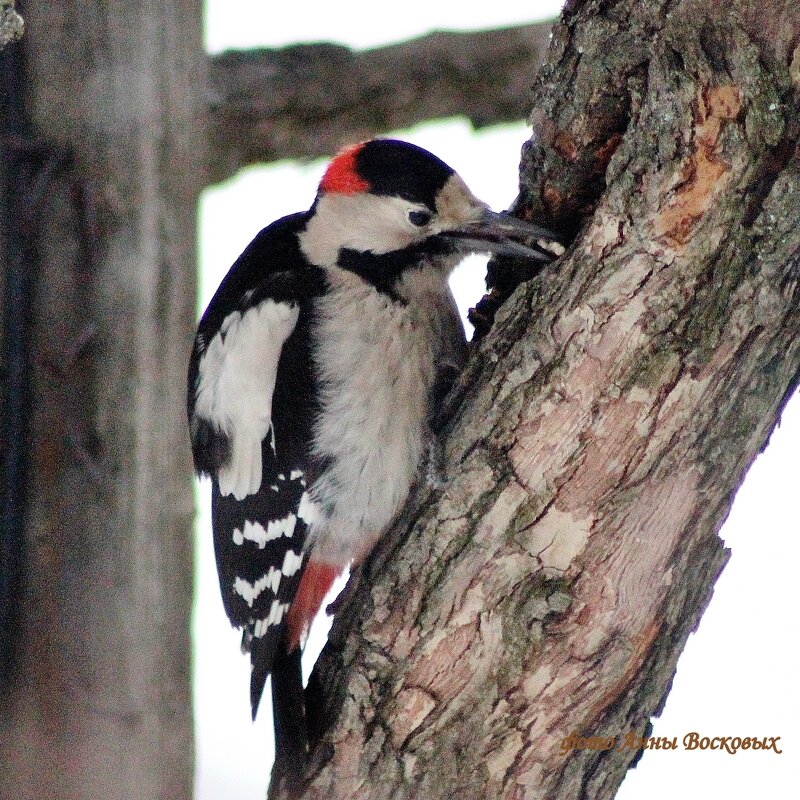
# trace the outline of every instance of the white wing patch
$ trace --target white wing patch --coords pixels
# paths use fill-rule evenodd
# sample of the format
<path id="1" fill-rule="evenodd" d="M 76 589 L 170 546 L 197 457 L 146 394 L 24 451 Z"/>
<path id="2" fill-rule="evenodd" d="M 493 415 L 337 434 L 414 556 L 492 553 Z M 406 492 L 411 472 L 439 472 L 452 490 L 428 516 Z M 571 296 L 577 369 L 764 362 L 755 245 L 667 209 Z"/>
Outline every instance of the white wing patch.
<path id="1" fill-rule="evenodd" d="M 231 444 L 231 455 L 228 464 L 221 468 L 218 477 L 220 491 L 223 496 L 232 494 L 238 501 L 258 491 L 262 478 L 261 443 L 271 429 L 271 410 L 277 370 L 282 348 L 294 329 L 299 315 L 298 306 L 268 299 L 243 313 L 236 311 L 226 317 L 219 331 L 208 344 L 199 364 L 199 376 L 195 412 L 228 436 Z"/>

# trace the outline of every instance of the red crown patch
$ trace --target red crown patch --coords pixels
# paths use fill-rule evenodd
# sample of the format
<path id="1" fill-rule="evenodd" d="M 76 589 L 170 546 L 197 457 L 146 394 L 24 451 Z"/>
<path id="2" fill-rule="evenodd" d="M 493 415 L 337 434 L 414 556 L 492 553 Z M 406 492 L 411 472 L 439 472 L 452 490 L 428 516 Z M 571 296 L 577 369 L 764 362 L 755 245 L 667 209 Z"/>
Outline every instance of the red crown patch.
<path id="1" fill-rule="evenodd" d="M 363 143 L 346 148 L 336 155 L 330 163 L 320 183 L 321 191 L 328 193 L 355 194 L 361 192 L 368 191 L 370 187 L 369 183 L 358 174 L 355 160 L 358 153 L 363 147 Z"/>

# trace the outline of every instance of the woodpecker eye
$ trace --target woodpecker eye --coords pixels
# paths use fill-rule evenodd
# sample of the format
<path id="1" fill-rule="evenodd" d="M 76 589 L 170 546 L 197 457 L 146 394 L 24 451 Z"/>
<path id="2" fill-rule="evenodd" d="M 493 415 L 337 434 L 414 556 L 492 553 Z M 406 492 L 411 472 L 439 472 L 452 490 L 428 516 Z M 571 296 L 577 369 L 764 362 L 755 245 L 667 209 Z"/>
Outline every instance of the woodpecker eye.
<path id="1" fill-rule="evenodd" d="M 417 227 L 423 227 L 431 221 L 432 214 L 426 211 L 412 210 L 408 212 L 408 219 L 411 224 Z"/>

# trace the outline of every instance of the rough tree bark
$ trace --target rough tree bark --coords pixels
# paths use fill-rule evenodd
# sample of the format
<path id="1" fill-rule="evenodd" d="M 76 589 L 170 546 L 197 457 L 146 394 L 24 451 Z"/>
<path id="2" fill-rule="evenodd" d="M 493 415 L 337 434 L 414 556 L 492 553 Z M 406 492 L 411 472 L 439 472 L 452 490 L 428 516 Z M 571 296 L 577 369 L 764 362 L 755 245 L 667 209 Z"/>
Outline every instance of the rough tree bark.
<path id="1" fill-rule="evenodd" d="M 577 236 L 566 256 L 527 284 L 496 289 L 509 298 L 469 363 L 446 441 L 448 483 L 441 492 L 422 491 L 363 571 L 362 580 L 339 611 L 308 691 L 326 702 L 314 724 L 316 739 L 305 798 L 613 798 L 635 751 L 560 751 L 566 735 L 646 735 L 650 717 L 661 709 L 685 640 L 697 624 L 727 555 L 717 534 L 748 467 L 765 444 L 786 400 L 800 380 L 800 112 L 800 8 L 777 0 L 653 0 L 576 0 L 556 28 L 546 65 L 534 88 L 533 135 L 523 154 L 520 211 Z"/>

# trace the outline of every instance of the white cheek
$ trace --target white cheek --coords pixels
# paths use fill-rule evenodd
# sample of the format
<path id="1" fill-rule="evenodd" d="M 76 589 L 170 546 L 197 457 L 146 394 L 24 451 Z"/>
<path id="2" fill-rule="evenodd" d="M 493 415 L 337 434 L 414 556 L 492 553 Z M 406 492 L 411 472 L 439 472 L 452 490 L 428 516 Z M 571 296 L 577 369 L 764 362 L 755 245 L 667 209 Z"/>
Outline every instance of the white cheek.
<path id="1" fill-rule="evenodd" d="M 323 195 L 318 200 L 314 215 L 300 237 L 301 250 L 311 263 L 320 266 L 333 266 L 341 248 L 381 254 L 401 249 L 424 239 L 428 232 L 424 229 L 413 226 L 408 220 L 409 201 L 400 198 L 359 193 L 348 195 L 332 193 Z"/>

